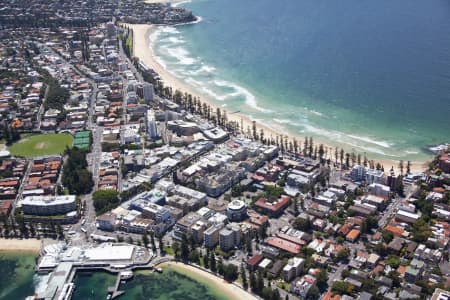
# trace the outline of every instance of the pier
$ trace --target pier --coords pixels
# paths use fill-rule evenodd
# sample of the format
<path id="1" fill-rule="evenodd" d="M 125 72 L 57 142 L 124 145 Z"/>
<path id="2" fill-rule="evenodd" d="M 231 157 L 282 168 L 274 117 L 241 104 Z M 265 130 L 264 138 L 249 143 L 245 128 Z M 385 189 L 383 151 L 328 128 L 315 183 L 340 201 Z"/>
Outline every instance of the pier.
<path id="1" fill-rule="evenodd" d="M 121 277 L 120 272 L 119 272 L 116 279 L 115 284 L 114 286 L 108 288 L 108 294 L 112 295 L 111 296 L 111 299 L 114 299 L 120 296 L 126 292 L 124 291 L 120 291 L 119 288 L 121 280 Z"/>
<path id="2" fill-rule="evenodd" d="M 114 285 L 108 288 L 108 295 L 110 295 L 110 299 L 115 299 L 126 292 L 119 290 L 121 279 L 121 272 L 141 268 L 148 268 L 151 264 L 153 253 L 145 248 L 123 243 L 105 243 L 97 246 L 92 245 L 81 247 L 71 247 L 67 248 L 62 244 L 56 246 L 48 247 L 42 254 L 38 265 L 35 271 L 42 272 L 49 272 L 50 274 L 45 291 L 42 291 L 38 296 L 39 299 L 51 299 L 61 297 L 70 297 L 73 290 L 73 281 L 75 276 L 78 271 L 104 271 L 118 275 Z M 72 284 L 72 288 L 68 287 Z"/>

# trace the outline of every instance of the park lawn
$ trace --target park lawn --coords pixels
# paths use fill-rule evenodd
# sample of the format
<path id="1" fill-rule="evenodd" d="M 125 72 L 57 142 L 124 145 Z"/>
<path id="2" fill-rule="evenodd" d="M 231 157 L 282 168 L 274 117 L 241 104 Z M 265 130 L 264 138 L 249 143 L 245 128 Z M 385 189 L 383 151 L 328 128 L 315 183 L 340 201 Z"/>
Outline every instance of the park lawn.
<path id="1" fill-rule="evenodd" d="M 25 137 L 20 140 L 9 147 L 8 149 L 13 156 L 20 157 L 35 157 L 48 155 L 61 154 L 63 153 L 67 146 L 72 148 L 73 141 L 73 137 L 69 134 L 64 134 L 45 134 L 33 135 Z"/>

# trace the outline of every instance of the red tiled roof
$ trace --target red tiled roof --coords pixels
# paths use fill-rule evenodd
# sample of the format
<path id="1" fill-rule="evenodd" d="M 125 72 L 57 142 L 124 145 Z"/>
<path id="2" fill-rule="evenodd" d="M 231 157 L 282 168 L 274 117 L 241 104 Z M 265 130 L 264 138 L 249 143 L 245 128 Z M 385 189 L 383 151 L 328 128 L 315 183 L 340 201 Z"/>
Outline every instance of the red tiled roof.
<path id="1" fill-rule="evenodd" d="M 275 212 L 278 211 L 287 205 L 289 201 L 289 197 L 287 196 L 282 196 L 280 200 L 279 198 L 276 203 L 271 203 L 266 201 L 268 200 L 264 198 L 260 198 L 255 204 L 255 205 L 264 209 L 270 210 Z"/>
<path id="2" fill-rule="evenodd" d="M 299 245 L 292 242 L 287 241 L 277 237 L 272 237 L 267 240 L 267 243 L 272 246 L 291 253 L 296 254 L 300 253 L 301 247 Z"/>
<path id="3" fill-rule="evenodd" d="M 360 230 L 354 229 L 352 229 L 346 236 L 346 238 L 354 240 L 355 239 L 360 235 Z"/>
<path id="4" fill-rule="evenodd" d="M 259 254 L 257 254 L 253 256 L 247 260 L 247 264 L 253 266 L 257 265 L 258 264 L 262 261 L 263 257 L 263 255 Z"/>

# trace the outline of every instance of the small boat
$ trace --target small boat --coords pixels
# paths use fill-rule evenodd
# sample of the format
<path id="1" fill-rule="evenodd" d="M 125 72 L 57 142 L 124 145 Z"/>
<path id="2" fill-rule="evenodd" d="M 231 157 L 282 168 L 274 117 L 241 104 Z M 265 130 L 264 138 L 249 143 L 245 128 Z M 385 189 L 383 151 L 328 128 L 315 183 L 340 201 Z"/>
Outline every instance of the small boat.
<path id="1" fill-rule="evenodd" d="M 163 269 L 161 268 L 156 268 L 156 270 L 155 268 L 156 272 L 161 273 L 163 272 Z"/>
<path id="2" fill-rule="evenodd" d="M 132 278 L 133 276 L 133 272 L 131 271 L 122 271 L 124 272 L 120 272 L 120 279 L 123 280 L 127 280 Z"/>

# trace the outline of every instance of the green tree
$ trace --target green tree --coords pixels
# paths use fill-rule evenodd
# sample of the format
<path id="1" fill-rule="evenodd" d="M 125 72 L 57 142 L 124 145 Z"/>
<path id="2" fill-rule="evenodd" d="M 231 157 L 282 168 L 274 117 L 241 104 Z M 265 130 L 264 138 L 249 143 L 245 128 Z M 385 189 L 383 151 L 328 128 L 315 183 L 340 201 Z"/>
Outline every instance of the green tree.
<path id="1" fill-rule="evenodd" d="M 347 260 L 350 254 L 350 251 L 346 248 L 345 248 L 341 250 L 336 254 L 336 261 L 342 261 Z"/>
<path id="2" fill-rule="evenodd" d="M 150 233 L 150 242 L 152 247 L 152 251 L 155 252 L 156 252 L 157 248 L 156 247 L 154 236 L 154 232 L 152 230 Z"/>
<path id="3" fill-rule="evenodd" d="M 187 261 L 189 257 L 189 251 L 188 240 L 186 234 L 184 234 L 182 235 L 181 246 L 181 259 L 185 261 Z"/>
<path id="4" fill-rule="evenodd" d="M 258 269 L 257 276 L 256 285 L 256 289 L 255 293 L 257 294 L 261 294 L 264 287 L 264 281 L 263 274 L 260 269 L 259 271 Z"/>
<path id="5" fill-rule="evenodd" d="M 215 273 L 217 270 L 216 263 L 216 259 L 213 251 L 211 251 L 210 256 L 210 267 L 211 271 Z"/>
<path id="6" fill-rule="evenodd" d="M 320 291 L 323 292 L 327 289 L 328 285 L 327 283 L 328 279 L 327 270 L 325 269 L 321 269 L 319 273 L 317 274 L 316 279 L 316 284 Z"/>
<path id="7" fill-rule="evenodd" d="M 256 293 L 257 289 L 257 282 L 256 277 L 254 273 L 255 272 L 250 272 L 249 278 L 250 288 L 251 286 L 251 291 L 254 293 Z"/>
<path id="8" fill-rule="evenodd" d="M 75 148 L 70 149 L 66 149 L 66 153 L 68 156 L 63 168 L 62 178 L 62 182 L 65 187 L 67 187 L 70 193 L 79 195 L 84 194 L 90 193 L 94 185 L 94 182 L 92 178 L 92 174 L 87 170 L 86 151 Z"/>
<path id="9" fill-rule="evenodd" d="M 394 255 L 389 255 L 386 261 L 386 264 L 390 266 L 395 269 L 399 267 L 400 265 L 400 258 L 398 256 Z"/>
<path id="10" fill-rule="evenodd" d="M 294 220 L 293 227 L 296 229 L 301 230 L 307 232 L 311 232 L 312 230 L 312 226 L 311 222 L 309 218 L 303 219 L 305 218 L 297 218 Z"/>
<path id="11" fill-rule="evenodd" d="M 142 237 L 142 242 L 145 248 L 146 246 L 147 248 L 147 244 L 148 245 L 150 241 L 146 232 L 145 232 Z"/>
<path id="12" fill-rule="evenodd" d="M 242 284 L 244 289 L 246 290 L 248 289 L 248 285 L 246 273 L 243 263 L 242 265 L 241 263 L 240 272 L 242 280 Z"/>
<path id="13" fill-rule="evenodd" d="M 431 230 L 429 226 L 422 217 L 418 221 L 413 224 L 413 231 L 412 229 L 413 240 L 419 243 L 421 243 L 426 242 L 431 235 Z"/>
<path id="14" fill-rule="evenodd" d="M 306 295 L 306 299 L 309 300 L 316 300 L 320 299 L 320 293 L 321 295 L 319 288 L 315 285 L 313 285 L 308 291 Z"/>
<path id="15" fill-rule="evenodd" d="M 235 265 L 231 264 L 228 264 L 223 267 L 223 273 L 224 279 L 230 282 L 231 282 L 237 279 L 239 272 L 238 274 L 238 269 Z"/>
<path id="16" fill-rule="evenodd" d="M 394 236 L 392 232 L 388 231 L 384 230 L 386 231 L 383 231 L 382 236 L 383 240 L 385 243 L 389 243 L 393 240 Z"/>
<path id="17" fill-rule="evenodd" d="M 111 209 L 119 204 L 118 192 L 114 190 L 99 190 L 95 192 L 94 192 L 92 197 L 93 199 L 95 209 L 97 213 L 101 213 Z"/>
<path id="18" fill-rule="evenodd" d="M 345 294 L 349 293 L 349 284 L 343 281 L 335 281 L 332 286 L 332 291 L 341 294 Z"/>

